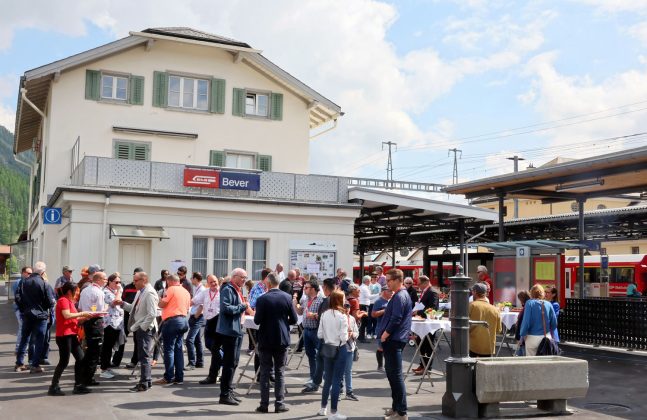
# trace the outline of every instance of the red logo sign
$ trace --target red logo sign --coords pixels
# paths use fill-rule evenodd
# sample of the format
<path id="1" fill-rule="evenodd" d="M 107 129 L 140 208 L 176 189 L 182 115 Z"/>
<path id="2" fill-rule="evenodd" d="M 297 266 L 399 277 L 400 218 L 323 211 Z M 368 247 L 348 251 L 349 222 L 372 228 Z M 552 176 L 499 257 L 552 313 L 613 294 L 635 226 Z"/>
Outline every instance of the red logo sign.
<path id="1" fill-rule="evenodd" d="M 212 169 L 190 168 L 184 168 L 184 186 L 190 187 L 211 188 L 219 188 L 219 181 L 220 173 L 217 171 Z"/>

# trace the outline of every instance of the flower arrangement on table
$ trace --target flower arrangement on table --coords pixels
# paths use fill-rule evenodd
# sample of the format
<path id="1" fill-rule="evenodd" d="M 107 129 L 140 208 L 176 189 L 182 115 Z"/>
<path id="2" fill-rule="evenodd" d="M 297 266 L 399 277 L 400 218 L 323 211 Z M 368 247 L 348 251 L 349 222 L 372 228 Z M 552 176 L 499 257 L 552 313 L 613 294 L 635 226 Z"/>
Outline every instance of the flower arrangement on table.
<path id="1" fill-rule="evenodd" d="M 429 308 L 425 310 L 425 314 L 426 314 L 428 319 L 438 319 L 438 320 L 442 318 L 444 314 L 444 311 L 440 310 L 434 310 L 433 308 Z"/>
<path id="2" fill-rule="evenodd" d="M 506 302 L 501 302 L 497 303 L 497 306 L 500 311 L 503 311 L 508 312 L 513 306 L 514 305 L 510 302 L 504 301 Z"/>

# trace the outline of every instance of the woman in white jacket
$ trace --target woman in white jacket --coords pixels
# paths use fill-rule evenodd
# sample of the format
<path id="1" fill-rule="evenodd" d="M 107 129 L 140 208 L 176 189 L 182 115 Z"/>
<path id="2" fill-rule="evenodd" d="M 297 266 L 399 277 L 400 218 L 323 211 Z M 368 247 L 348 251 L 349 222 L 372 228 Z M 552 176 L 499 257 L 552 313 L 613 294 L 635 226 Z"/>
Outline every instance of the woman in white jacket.
<path id="1" fill-rule="evenodd" d="M 337 413 L 337 407 L 339 398 L 341 381 L 343 376 L 346 364 L 348 352 L 346 344 L 349 337 L 349 325 L 347 316 L 343 306 L 344 302 L 344 294 L 339 291 L 334 291 L 329 298 L 329 309 L 324 312 L 321 316 L 318 332 L 318 339 L 323 340 L 321 352 L 323 356 L 325 377 L 322 392 L 321 408 L 318 415 L 322 416 L 326 415 L 329 393 L 331 401 L 330 420 L 345 420 L 347 417 Z M 329 355 L 322 347 L 327 347 L 330 352 Z"/>

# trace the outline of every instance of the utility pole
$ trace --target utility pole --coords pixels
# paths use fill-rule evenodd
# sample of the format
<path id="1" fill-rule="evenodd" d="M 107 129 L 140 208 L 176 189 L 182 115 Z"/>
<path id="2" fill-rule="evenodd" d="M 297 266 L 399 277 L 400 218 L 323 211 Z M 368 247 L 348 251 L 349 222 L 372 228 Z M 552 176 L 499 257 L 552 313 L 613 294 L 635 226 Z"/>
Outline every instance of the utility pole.
<path id="1" fill-rule="evenodd" d="M 514 172 L 517 173 L 518 171 L 518 162 L 521 161 L 526 160 L 516 155 L 512 157 L 505 158 L 508 160 L 513 160 L 514 162 Z M 518 218 L 519 205 L 517 197 L 513 199 L 514 203 L 514 219 Z"/>
<path id="2" fill-rule="evenodd" d="M 449 149 L 448 156 L 448 158 L 453 151 L 454 155 L 453 172 L 452 184 L 454 184 L 458 183 L 458 175 L 457 158 L 457 154 L 460 154 L 459 158 L 462 158 L 462 150 L 455 148 L 451 149 Z"/>
<path id="3" fill-rule="evenodd" d="M 395 150 L 397 151 L 397 143 L 396 143 L 389 141 L 387 142 L 382 142 L 382 150 L 384 150 L 384 146 L 387 145 L 388 147 L 388 151 L 387 174 L 387 183 L 390 183 L 390 188 L 392 188 L 393 176 L 392 153 L 392 146 L 395 146 Z"/>

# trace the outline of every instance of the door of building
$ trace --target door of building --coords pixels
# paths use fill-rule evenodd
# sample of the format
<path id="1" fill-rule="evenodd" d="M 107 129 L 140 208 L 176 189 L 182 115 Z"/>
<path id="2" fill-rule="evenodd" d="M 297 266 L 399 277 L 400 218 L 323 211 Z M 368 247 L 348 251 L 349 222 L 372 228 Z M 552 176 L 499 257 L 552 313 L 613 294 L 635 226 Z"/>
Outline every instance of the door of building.
<path id="1" fill-rule="evenodd" d="M 119 246 L 119 271 L 122 276 L 122 282 L 125 284 L 131 283 L 133 271 L 137 266 L 143 268 L 145 272 L 150 273 L 151 245 L 151 240 L 142 240 L 120 239 Z"/>

